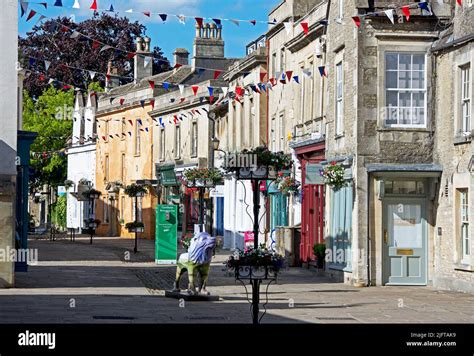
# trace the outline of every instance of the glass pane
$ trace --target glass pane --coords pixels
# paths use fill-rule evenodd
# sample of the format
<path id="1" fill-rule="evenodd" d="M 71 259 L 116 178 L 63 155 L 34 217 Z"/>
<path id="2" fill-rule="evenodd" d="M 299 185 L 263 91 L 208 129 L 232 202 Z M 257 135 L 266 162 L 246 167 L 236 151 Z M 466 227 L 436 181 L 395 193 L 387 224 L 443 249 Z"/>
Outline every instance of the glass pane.
<path id="1" fill-rule="evenodd" d="M 409 92 L 399 92 L 399 106 L 402 107 L 410 107 L 412 106 L 411 97 L 411 93 Z"/>
<path id="2" fill-rule="evenodd" d="M 393 193 L 393 181 L 385 181 L 384 184 L 385 188 L 384 190 L 386 194 L 390 194 Z"/>
<path id="3" fill-rule="evenodd" d="M 407 89 L 411 88 L 410 83 L 410 76 L 411 72 L 407 71 L 400 71 L 399 74 L 399 84 L 398 82 L 399 88 L 407 88 Z"/>
<path id="4" fill-rule="evenodd" d="M 422 229 L 421 208 L 421 204 L 390 204 L 388 207 L 388 229 L 392 247 L 411 248 L 422 248 Z"/>
<path id="5" fill-rule="evenodd" d="M 424 109 L 425 103 L 425 93 L 423 92 L 414 92 L 412 97 L 413 99 L 412 107 L 423 107 Z"/>
<path id="6" fill-rule="evenodd" d="M 419 70 L 424 71 L 425 69 L 425 55 L 421 54 L 417 54 L 413 55 L 413 64 L 411 69 L 414 70 Z"/>
<path id="7" fill-rule="evenodd" d="M 389 71 L 387 72 L 386 73 L 386 88 L 396 89 L 398 88 L 398 84 L 397 82 L 398 78 L 397 78 L 398 76 L 396 71 Z"/>
<path id="8" fill-rule="evenodd" d="M 418 71 L 414 71 L 411 73 L 412 79 L 412 88 L 415 89 L 420 89 L 424 88 L 424 72 Z"/>
<path id="9" fill-rule="evenodd" d="M 420 194 L 424 194 L 424 183 L 421 181 L 419 181 L 415 184 L 417 184 L 417 193 Z"/>
<path id="10" fill-rule="evenodd" d="M 410 70 L 411 68 L 411 63 L 412 55 L 410 54 L 400 54 L 399 57 L 399 70 Z"/>
<path id="11" fill-rule="evenodd" d="M 386 94 L 386 106 L 389 107 L 397 107 L 398 105 L 398 92 L 396 91 L 387 91 Z"/>
<path id="12" fill-rule="evenodd" d="M 416 194 L 417 191 L 416 186 L 416 181 L 394 181 L 393 184 L 393 192 L 396 194 Z"/>
<path id="13" fill-rule="evenodd" d="M 396 107 L 389 107 L 385 110 L 387 110 L 387 115 L 385 119 L 386 124 L 389 125 L 394 125 L 398 123 L 398 108 Z"/>
<path id="14" fill-rule="evenodd" d="M 386 69 L 389 70 L 396 70 L 398 66 L 398 55 L 393 53 L 390 53 L 386 54 Z"/>
<path id="15" fill-rule="evenodd" d="M 424 125 L 425 123 L 425 109 L 423 108 L 416 108 L 412 109 L 412 124 L 415 125 Z"/>

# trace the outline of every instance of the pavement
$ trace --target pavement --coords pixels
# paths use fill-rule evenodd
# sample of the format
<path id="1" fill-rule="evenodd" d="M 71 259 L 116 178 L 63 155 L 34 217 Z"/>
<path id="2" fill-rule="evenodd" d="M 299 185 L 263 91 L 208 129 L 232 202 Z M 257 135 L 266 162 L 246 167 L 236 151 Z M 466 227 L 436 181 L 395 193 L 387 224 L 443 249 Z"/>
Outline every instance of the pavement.
<path id="1" fill-rule="evenodd" d="M 29 247 L 38 249 L 38 265 L 30 266 L 28 272 L 16 274 L 16 288 L 0 290 L 0 324 L 17 323 L 251 323 L 251 306 L 247 297 L 251 298 L 251 287 L 238 282 L 224 267 L 224 262 L 232 252 L 222 250 L 217 253 L 211 266 L 208 289 L 212 294 L 220 297 L 218 302 L 185 301 L 164 297 L 165 290 L 170 289 L 174 280 L 175 266 L 159 266 L 154 263 L 154 241 L 139 239 L 139 253 L 133 254 L 133 239 L 95 237 L 91 246 L 88 237 L 77 237 L 75 243 L 65 238 L 54 241 L 31 239 Z M 288 268 L 281 271 L 277 282 L 261 289 L 261 323 L 474 323 L 474 295 L 456 292 L 437 290 L 431 287 L 418 287 L 400 286 L 357 288 L 334 281 L 312 270 L 300 268 Z"/>

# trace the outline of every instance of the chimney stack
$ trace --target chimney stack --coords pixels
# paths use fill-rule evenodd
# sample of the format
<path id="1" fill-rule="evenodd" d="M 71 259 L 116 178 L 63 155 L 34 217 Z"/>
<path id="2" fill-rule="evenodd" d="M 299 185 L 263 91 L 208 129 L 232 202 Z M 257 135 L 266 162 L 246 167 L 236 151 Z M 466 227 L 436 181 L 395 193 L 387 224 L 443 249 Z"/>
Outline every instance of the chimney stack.
<path id="1" fill-rule="evenodd" d="M 177 48 L 174 52 L 173 54 L 174 58 L 174 64 L 184 65 L 188 65 L 189 63 L 189 52 L 184 48 Z"/>
<path id="2" fill-rule="evenodd" d="M 213 23 L 204 23 L 202 27 L 196 24 L 196 34 L 193 47 L 193 67 L 212 67 L 213 62 L 217 59 L 225 59 L 224 50 L 224 42 L 222 38 L 222 25 L 217 25 Z"/>
<path id="3" fill-rule="evenodd" d="M 134 78 L 136 83 L 145 78 L 152 76 L 153 72 L 153 58 L 150 54 L 150 45 L 151 39 L 148 37 L 136 37 L 136 55 L 134 58 Z"/>
<path id="4" fill-rule="evenodd" d="M 113 67 L 112 61 L 110 60 L 108 61 L 107 70 L 107 74 L 110 76 L 108 80 L 106 77 L 105 87 L 105 91 L 108 92 L 114 88 L 120 86 L 120 81 L 118 75 L 118 71 L 116 67 Z"/>

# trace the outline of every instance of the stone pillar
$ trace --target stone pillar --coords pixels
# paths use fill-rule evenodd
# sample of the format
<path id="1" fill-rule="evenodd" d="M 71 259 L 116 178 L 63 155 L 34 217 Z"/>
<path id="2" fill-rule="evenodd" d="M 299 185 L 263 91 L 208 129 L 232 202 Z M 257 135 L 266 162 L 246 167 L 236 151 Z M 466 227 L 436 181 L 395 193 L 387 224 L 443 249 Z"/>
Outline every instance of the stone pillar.
<path id="1" fill-rule="evenodd" d="M 205 23 L 204 26 L 204 31 L 203 38 L 206 38 L 207 39 L 211 37 L 209 35 L 210 33 L 209 23 Z"/>
<path id="2" fill-rule="evenodd" d="M 215 39 L 217 37 L 216 30 L 216 25 L 213 23 L 211 23 L 209 27 L 210 27 L 210 37 L 211 39 Z"/>
<path id="3" fill-rule="evenodd" d="M 195 26 L 196 31 L 195 34 L 196 39 L 197 38 L 201 38 L 202 36 L 202 30 L 201 25 L 200 27 L 197 23 Z"/>

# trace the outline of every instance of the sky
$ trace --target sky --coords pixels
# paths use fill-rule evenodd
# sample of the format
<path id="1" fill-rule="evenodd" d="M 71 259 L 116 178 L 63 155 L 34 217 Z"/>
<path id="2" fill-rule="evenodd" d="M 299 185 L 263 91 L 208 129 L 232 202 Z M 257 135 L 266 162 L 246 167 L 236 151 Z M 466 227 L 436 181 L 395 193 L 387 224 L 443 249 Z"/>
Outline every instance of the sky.
<path id="1" fill-rule="evenodd" d="M 171 61 L 173 57 L 172 54 L 175 48 L 184 47 L 191 53 L 195 31 L 195 22 L 194 17 L 221 18 L 247 20 L 268 21 L 268 12 L 281 0 L 96 0 L 99 9 L 108 9 L 111 3 L 120 16 L 124 16 L 142 23 L 147 27 L 147 35 L 152 38 L 152 46 L 158 46 L 162 48 L 166 57 Z M 74 21 L 79 22 L 88 18 L 93 14 L 89 8 L 94 0 L 78 0 L 81 9 L 72 8 L 75 0 L 62 0 L 63 7 L 57 7 L 53 6 L 56 0 L 32 0 L 29 5 L 28 12 L 21 19 L 19 15 L 19 30 L 20 36 L 25 36 L 39 19 L 39 14 L 49 17 L 68 16 L 74 15 Z M 223 21 L 223 37 L 225 41 L 225 56 L 232 58 L 245 57 L 245 45 L 267 31 L 268 27 L 267 23 L 258 23 L 254 26 L 250 23 L 242 23 L 238 26 L 229 21 Z M 157 14 L 153 15 L 149 18 L 142 13 L 147 11 L 161 13 L 190 16 L 184 25 L 179 22 L 175 16 L 169 15 L 165 25 Z M 25 22 L 31 8 L 39 13 L 28 22 Z M 40 5 L 32 5 L 33 1 L 38 3 L 45 2 L 49 3 L 47 9 Z M 134 13 L 124 13 L 129 9 L 133 9 Z"/>

